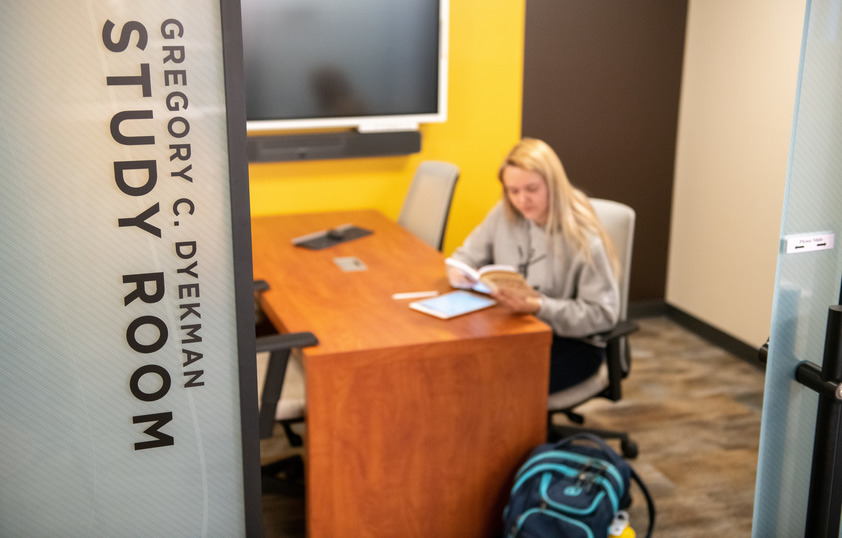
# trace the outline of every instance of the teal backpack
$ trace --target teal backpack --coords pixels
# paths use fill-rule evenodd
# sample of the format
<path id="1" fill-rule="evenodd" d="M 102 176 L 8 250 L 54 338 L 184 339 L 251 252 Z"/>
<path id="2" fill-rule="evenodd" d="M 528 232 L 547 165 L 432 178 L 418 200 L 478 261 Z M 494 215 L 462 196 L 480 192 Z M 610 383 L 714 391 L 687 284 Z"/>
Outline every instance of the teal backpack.
<path id="1" fill-rule="evenodd" d="M 586 538 L 608 538 L 609 529 L 617 514 L 631 504 L 629 489 L 632 478 L 637 483 L 647 500 L 649 515 L 649 526 L 647 538 L 651 536 L 655 518 L 654 503 L 646 487 L 629 464 L 599 437 L 584 433 L 568 437 L 554 444 L 547 443 L 536 448 L 517 473 L 508 504 L 504 511 L 504 537 L 509 538 L 541 538 L 545 537 Z"/>

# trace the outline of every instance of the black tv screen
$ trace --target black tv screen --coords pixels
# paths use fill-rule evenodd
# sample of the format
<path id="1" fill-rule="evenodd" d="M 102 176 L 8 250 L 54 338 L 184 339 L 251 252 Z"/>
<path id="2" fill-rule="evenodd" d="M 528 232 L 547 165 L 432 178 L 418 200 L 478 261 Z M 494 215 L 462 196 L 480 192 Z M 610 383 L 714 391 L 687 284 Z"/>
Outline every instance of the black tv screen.
<path id="1" fill-rule="evenodd" d="M 241 0 L 242 7 L 247 120 L 250 133 L 269 130 L 349 126 L 367 130 L 413 127 L 419 123 L 446 120 L 447 26 L 447 0 Z"/>

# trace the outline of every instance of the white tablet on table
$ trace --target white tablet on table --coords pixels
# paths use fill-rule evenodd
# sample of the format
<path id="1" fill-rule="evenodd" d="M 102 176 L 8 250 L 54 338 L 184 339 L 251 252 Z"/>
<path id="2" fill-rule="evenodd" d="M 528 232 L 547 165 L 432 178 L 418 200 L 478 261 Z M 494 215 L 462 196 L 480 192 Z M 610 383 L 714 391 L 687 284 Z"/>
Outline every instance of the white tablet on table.
<path id="1" fill-rule="evenodd" d="M 494 299 L 464 290 L 456 290 L 438 296 L 409 303 L 410 308 L 443 319 L 448 319 L 492 306 L 497 303 Z"/>

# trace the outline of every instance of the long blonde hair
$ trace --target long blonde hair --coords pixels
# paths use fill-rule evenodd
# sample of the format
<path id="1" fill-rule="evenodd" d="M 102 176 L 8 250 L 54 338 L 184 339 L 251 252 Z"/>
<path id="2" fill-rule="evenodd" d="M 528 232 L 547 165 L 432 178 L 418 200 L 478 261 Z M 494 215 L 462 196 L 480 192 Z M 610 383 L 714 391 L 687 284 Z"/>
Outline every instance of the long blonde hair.
<path id="1" fill-rule="evenodd" d="M 498 178 L 503 184 L 503 172 L 508 165 L 541 175 L 547 185 L 548 199 L 548 213 L 545 229 L 550 245 L 555 244 L 554 238 L 560 234 L 564 240 L 578 250 L 584 252 L 588 263 L 593 263 L 593 256 L 588 239 L 588 233 L 596 234 L 602 241 L 615 275 L 619 277 L 620 265 L 613 243 L 603 227 L 588 198 L 585 194 L 570 183 L 559 157 L 547 143 L 533 138 L 523 138 L 508 154 L 499 169 Z M 503 192 L 504 205 L 508 218 L 515 220 L 523 217 L 510 201 L 504 187 Z"/>

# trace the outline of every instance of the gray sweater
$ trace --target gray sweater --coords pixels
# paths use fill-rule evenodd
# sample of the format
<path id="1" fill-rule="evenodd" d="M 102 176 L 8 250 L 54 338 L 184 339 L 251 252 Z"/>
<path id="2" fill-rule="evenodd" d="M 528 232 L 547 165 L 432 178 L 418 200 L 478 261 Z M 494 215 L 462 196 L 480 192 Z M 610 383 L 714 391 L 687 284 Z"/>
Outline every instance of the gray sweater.
<path id="1" fill-rule="evenodd" d="M 555 334 L 564 337 L 584 339 L 599 345 L 599 337 L 587 338 L 609 330 L 617 323 L 619 312 L 619 298 L 618 285 L 601 240 L 592 234 L 589 238 L 594 263 L 589 264 L 583 252 L 575 251 L 560 235 L 551 249 L 543 228 L 526 219 L 520 218 L 514 223 L 507 218 L 501 201 L 489 213 L 479 226 L 472 231 L 463 244 L 451 256 L 475 268 L 492 263 L 510 265 L 526 273 L 527 282 L 541 294 L 541 307 L 536 316 L 551 327 Z"/>

